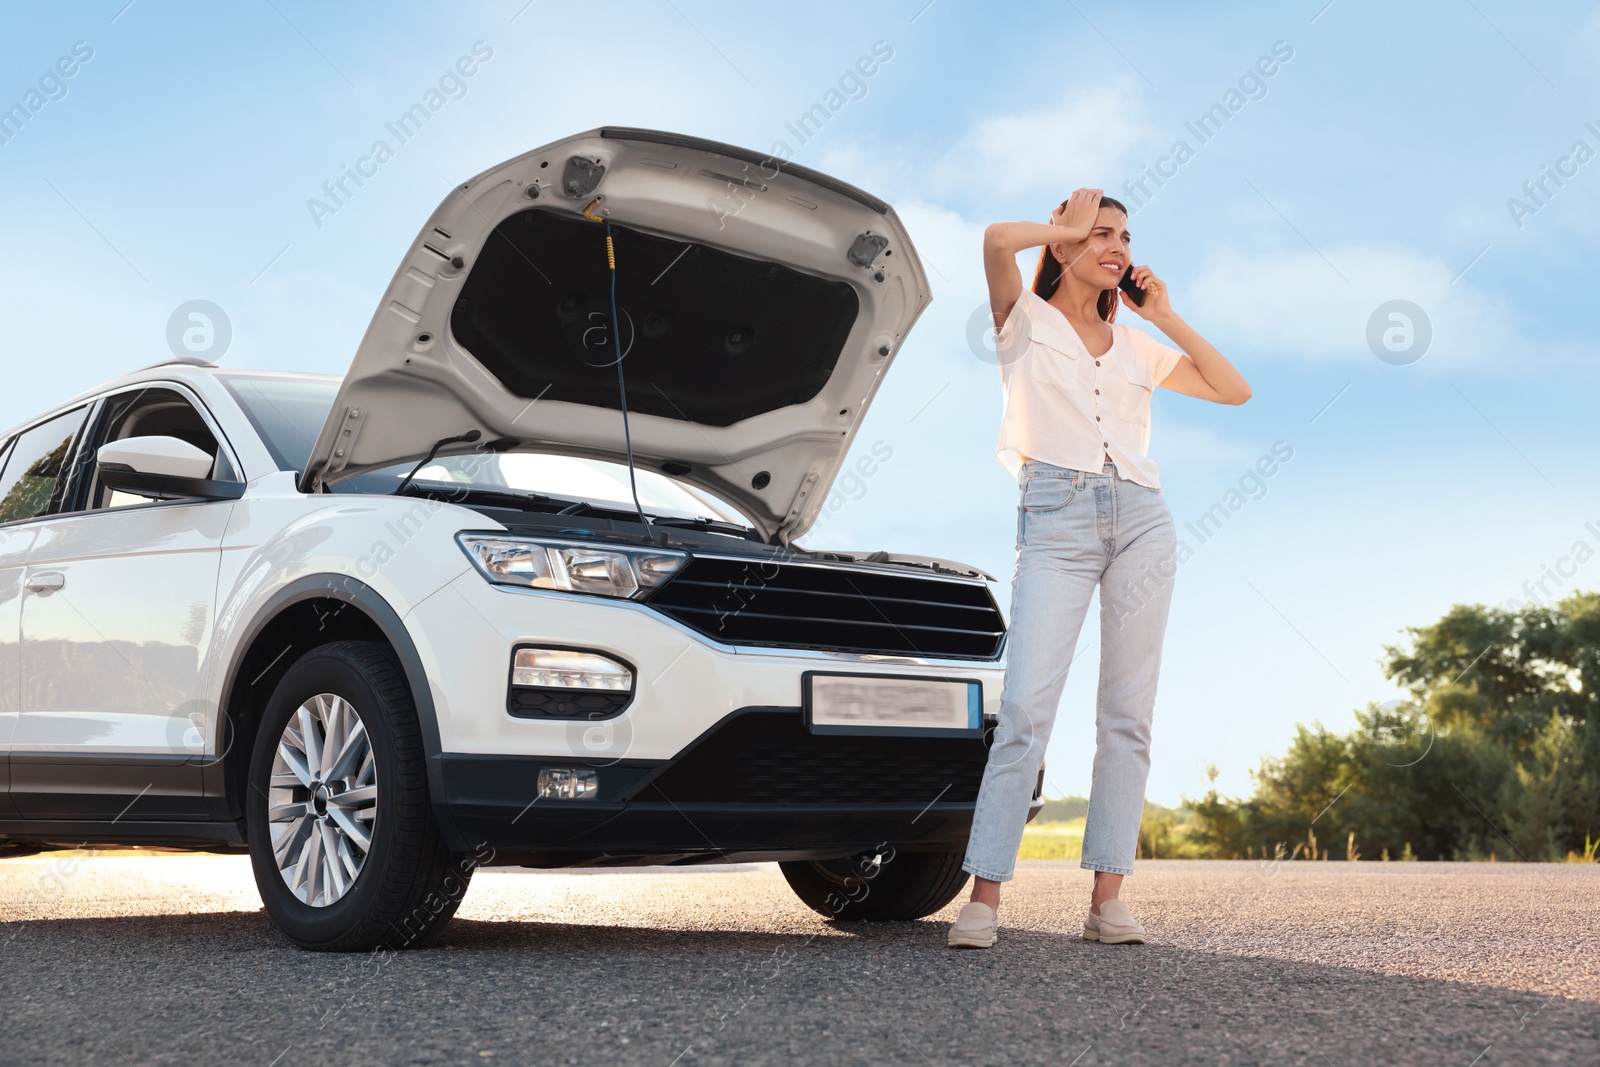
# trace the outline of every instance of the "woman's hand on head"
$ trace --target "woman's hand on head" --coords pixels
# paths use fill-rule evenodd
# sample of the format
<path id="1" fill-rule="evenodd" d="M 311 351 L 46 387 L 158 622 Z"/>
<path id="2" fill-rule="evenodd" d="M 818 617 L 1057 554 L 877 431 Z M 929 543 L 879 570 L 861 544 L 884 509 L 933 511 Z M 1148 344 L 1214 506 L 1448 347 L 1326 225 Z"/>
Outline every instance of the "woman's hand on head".
<path id="1" fill-rule="evenodd" d="M 1017 253 L 1029 248 L 1048 246 L 1064 264 L 1072 253 L 1067 250 L 1080 245 L 1089 238 L 1098 213 L 1101 190 L 1084 188 L 1075 191 L 1062 207 L 1053 212 L 1048 223 L 1026 222 L 995 222 L 984 228 L 983 259 L 991 310 L 997 329 L 1006 320 L 1023 292 L 1023 282 L 1016 260 Z"/>
<path id="2" fill-rule="evenodd" d="M 1072 193 L 1066 202 L 1052 213 L 1050 220 L 1051 225 L 1072 231 L 1071 241 L 1080 241 L 1087 238 L 1096 219 L 1103 190 L 1092 188 L 1080 188 Z"/>
<path id="3" fill-rule="evenodd" d="M 1137 265 L 1132 268 L 1131 277 L 1132 282 L 1147 292 L 1143 306 L 1137 305 L 1126 291 L 1119 290 L 1119 296 L 1123 305 L 1146 320 L 1154 320 L 1171 312 L 1170 299 L 1166 283 L 1156 277 L 1149 267 L 1144 265 Z"/>

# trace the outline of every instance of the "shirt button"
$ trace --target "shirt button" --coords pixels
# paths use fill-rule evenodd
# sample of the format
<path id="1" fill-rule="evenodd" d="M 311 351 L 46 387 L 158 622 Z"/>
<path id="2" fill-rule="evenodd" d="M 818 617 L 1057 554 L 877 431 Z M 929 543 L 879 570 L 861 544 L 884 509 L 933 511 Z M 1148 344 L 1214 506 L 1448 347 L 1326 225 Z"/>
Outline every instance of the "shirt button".
<path id="1" fill-rule="evenodd" d="M 1096 389 L 1094 391 L 1096 395 L 1100 395 L 1100 390 Z"/>
<path id="2" fill-rule="evenodd" d="M 1099 367 L 1101 365 L 1099 360 L 1096 360 L 1095 365 L 1095 366 Z"/>
<path id="3" fill-rule="evenodd" d="M 1101 421 L 1101 417 L 1097 415 L 1096 416 L 1095 415 L 1096 421 Z"/>

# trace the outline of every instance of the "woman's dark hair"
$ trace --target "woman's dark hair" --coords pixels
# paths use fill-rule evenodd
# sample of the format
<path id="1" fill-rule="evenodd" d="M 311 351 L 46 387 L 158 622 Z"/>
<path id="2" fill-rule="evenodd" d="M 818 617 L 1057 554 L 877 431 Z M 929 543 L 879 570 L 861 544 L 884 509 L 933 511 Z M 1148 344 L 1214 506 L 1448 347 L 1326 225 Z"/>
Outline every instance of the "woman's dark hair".
<path id="1" fill-rule="evenodd" d="M 1043 299 L 1048 300 L 1058 287 L 1063 272 L 1061 263 L 1052 252 L 1050 246 L 1046 245 L 1041 250 L 1040 258 L 1031 288 L 1033 292 Z M 1101 318 L 1113 323 L 1118 305 L 1117 289 L 1113 287 L 1102 291 L 1097 303 L 1097 309 Z M 1126 207 L 1114 198 L 1102 196 L 1097 207 L 1110 207 L 1122 212 L 1125 217 L 1129 214 Z M 1063 201 L 1062 208 L 1066 206 L 1067 201 Z"/>

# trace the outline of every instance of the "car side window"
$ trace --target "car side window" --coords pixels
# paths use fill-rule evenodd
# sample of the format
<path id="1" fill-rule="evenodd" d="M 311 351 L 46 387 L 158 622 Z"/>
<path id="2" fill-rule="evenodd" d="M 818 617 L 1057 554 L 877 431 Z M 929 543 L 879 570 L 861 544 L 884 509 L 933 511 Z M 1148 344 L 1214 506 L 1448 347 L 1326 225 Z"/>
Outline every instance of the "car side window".
<path id="1" fill-rule="evenodd" d="M 53 418 L 17 435 L 4 469 L 0 474 L 0 523 L 23 521 L 46 514 L 61 490 L 73 443 L 84 423 L 89 408 L 82 407 Z"/>
<path id="2" fill-rule="evenodd" d="M 86 451 L 86 463 L 93 464 L 93 454 L 101 445 L 134 437 L 163 436 L 178 438 L 212 455 L 214 459 L 211 477 L 233 481 L 237 476 L 207 423 L 189 400 L 174 390 L 162 388 L 143 388 L 108 398 L 97 432 Z M 153 503 L 149 498 L 105 487 L 96 476 L 91 484 L 87 506 L 91 510 Z"/>

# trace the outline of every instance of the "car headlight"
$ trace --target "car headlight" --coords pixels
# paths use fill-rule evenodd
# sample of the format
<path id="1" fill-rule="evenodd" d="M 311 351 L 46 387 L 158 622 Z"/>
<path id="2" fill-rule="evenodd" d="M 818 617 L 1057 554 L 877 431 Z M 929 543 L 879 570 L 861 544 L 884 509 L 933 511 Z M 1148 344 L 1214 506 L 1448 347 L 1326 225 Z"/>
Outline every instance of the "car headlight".
<path id="1" fill-rule="evenodd" d="M 665 581 L 688 561 L 686 553 L 574 542 L 463 534 L 457 539 L 469 558 L 489 581 L 501 584 L 623 598 L 640 597 Z"/>

